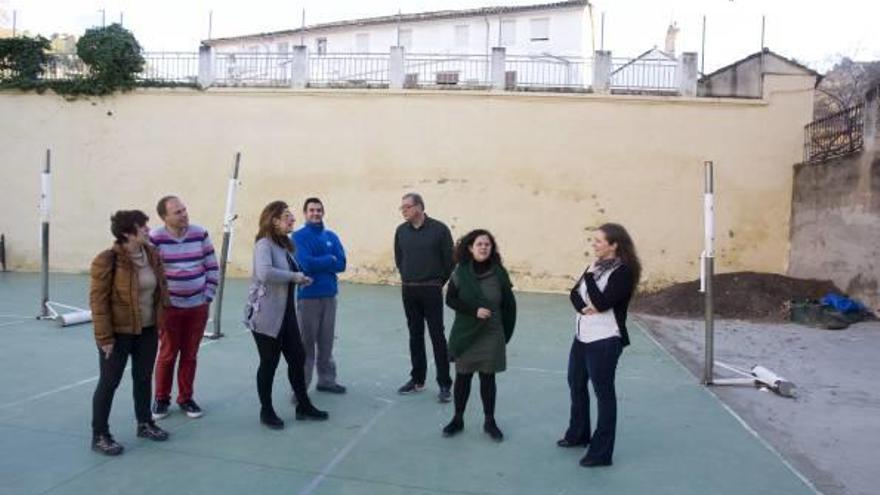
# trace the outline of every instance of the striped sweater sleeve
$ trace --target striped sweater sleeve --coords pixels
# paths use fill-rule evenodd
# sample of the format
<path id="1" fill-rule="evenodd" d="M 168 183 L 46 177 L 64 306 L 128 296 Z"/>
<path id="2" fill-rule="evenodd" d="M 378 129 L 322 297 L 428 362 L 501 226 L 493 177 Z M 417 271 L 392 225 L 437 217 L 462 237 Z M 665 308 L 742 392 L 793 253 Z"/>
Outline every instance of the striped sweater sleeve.
<path id="1" fill-rule="evenodd" d="M 214 301 L 219 283 L 219 265 L 216 256 L 215 251 L 207 230 L 205 230 L 204 237 L 202 243 L 202 248 L 204 255 L 204 262 L 206 277 L 205 295 L 208 302 Z"/>

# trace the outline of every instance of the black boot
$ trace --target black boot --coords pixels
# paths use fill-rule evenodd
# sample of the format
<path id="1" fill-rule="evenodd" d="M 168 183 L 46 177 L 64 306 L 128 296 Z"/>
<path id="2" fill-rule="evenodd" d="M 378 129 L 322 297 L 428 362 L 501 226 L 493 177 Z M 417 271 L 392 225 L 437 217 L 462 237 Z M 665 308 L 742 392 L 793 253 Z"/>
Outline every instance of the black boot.
<path id="1" fill-rule="evenodd" d="M 298 404 L 296 408 L 296 414 L 295 416 L 297 420 L 313 420 L 322 421 L 328 419 L 329 415 L 326 411 L 319 410 L 310 403 L 305 404 Z"/>
<path id="2" fill-rule="evenodd" d="M 484 423 L 483 429 L 491 438 L 497 442 L 502 442 L 504 437 L 502 431 L 498 427 L 493 417 L 487 417 Z"/>
<path id="3" fill-rule="evenodd" d="M 442 430 L 443 436 L 447 437 L 451 437 L 462 431 L 464 426 L 463 421 L 463 417 L 456 415 Z"/>
<path id="4" fill-rule="evenodd" d="M 109 456 L 116 456 L 122 454 L 125 448 L 121 444 L 117 443 L 109 433 L 104 433 L 102 434 L 94 434 L 92 440 L 91 449 L 96 452 Z"/>
<path id="5" fill-rule="evenodd" d="M 262 409 L 260 413 L 260 419 L 261 423 L 271 429 L 279 430 L 284 428 L 284 422 L 277 415 L 273 409 Z"/>

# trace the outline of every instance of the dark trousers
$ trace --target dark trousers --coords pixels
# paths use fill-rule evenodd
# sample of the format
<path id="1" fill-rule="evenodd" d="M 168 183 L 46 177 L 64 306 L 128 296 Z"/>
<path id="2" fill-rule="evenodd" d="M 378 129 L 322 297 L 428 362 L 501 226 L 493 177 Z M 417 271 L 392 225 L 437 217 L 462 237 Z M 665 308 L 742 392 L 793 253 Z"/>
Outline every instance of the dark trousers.
<path id="1" fill-rule="evenodd" d="M 292 297 L 288 302 L 280 331 L 276 338 L 254 332 L 252 332 L 260 358 L 260 362 L 257 373 L 257 387 L 261 406 L 264 412 L 274 411 L 272 400 L 272 389 L 276 370 L 282 353 L 287 363 L 287 376 L 296 398 L 298 407 L 306 407 L 311 404 L 307 391 L 304 375 L 305 351 L 301 338 L 296 318 L 295 306 Z"/>
<path id="2" fill-rule="evenodd" d="M 444 333 L 442 288 L 438 286 L 404 286 L 402 290 L 402 298 L 409 331 L 409 342 L 412 366 L 411 377 L 414 382 L 424 384 L 426 380 L 427 368 L 427 361 L 424 337 L 426 321 L 432 344 L 438 384 L 442 387 L 448 387 L 452 386 L 446 339 Z"/>
<path id="3" fill-rule="evenodd" d="M 565 438 L 573 442 L 589 442 L 586 458 L 600 462 L 611 461 L 614 449 L 617 411 L 615 384 L 616 367 L 622 350 L 622 343 L 620 337 L 612 337 L 586 344 L 574 339 L 569 356 L 568 377 L 571 399 L 570 423 Z M 597 401 L 598 420 L 595 431 L 591 434 L 589 396 L 587 386 L 587 381 L 591 381 Z"/>
<path id="4" fill-rule="evenodd" d="M 494 419 L 495 406 L 497 390 L 495 377 L 495 373 L 479 373 L 480 379 L 480 393 L 483 404 L 484 415 L 487 420 Z M 463 417 L 470 394 L 473 373 L 457 373 L 453 389 L 453 394 L 455 410 L 455 416 L 460 419 Z"/>
<path id="5" fill-rule="evenodd" d="M 152 372 L 157 353 L 158 341 L 156 327 L 144 327 L 140 335 L 115 334 L 115 343 L 108 359 L 98 347 L 100 375 L 93 397 L 93 407 L 92 424 L 93 434 L 109 434 L 108 421 L 115 392 L 120 382 L 130 354 L 132 359 L 131 373 L 133 382 L 133 394 L 136 418 L 139 424 L 152 421 L 150 407 Z"/>

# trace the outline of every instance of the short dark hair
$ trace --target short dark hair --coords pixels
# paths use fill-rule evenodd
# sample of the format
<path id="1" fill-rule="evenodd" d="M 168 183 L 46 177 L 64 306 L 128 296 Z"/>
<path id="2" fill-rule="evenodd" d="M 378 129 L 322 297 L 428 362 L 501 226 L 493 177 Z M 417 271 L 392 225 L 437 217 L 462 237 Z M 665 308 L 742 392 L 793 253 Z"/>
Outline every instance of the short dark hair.
<path id="1" fill-rule="evenodd" d="M 425 206 L 422 196 L 418 193 L 410 192 L 403 195 L 402 199 L 412 199 L 413 202 L 424 210 Z"/>
<path id="2" fill-rule="evenodd" d="M 158 214 L 160 218 L 164 219 L 167 213 L 167 202 L 173 199 L 179 199 L 179 197 L 175 195 L 166 195 L 158 201 L 156 209 Z"/>
<path id="3" fill-rule="evenodd" d="M 322 202 L 319 198 L 315 197 L 310 197 L 305 200 L 305 201 L 303 205 L 303 212 L 305 213 L 309 204 L 313 203 L 317 203 L 323 207 L 324 206 Z"/>
<path id="4" fill-rule="evenodd" d="M 111 217 L 111 232 L 115 238 L 116 244 L 123 244 L 127 241 L 126 234 L 136 234 L 138 229 L 148 223 L 149 219 L 145 213 L 139 210 L 118 210 Z"/>

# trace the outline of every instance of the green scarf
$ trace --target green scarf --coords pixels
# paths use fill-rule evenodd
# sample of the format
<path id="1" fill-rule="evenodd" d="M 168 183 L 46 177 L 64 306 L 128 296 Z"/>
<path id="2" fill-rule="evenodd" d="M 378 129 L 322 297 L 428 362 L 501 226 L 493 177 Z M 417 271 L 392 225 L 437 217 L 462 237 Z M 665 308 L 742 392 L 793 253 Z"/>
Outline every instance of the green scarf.
<path id="1" fill-rule="evenodd" d="M 487 320 L 477 318 L 475 314 L 456 312 L 448 343 L 448 348 L 452 357 L 459 356 L 475 342 L 486 328 Z M 458 264 L 455 269 L 455 280 L 459 295 L 462 300 L 475 307 L 489 308 L 490 306 L 482 292 L 472 261 L 464 264 Z M 495 264 L 491 267 L 500 284 L 502 293 L 501 313 L 502 323 L 507 343 L 512 338 L 516 320 L 516 303 L 512 290 L 512 285 L 507 271 L 501 265 Z"/>

